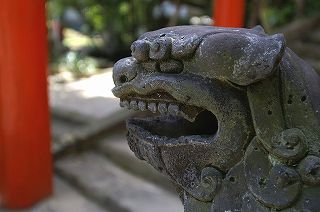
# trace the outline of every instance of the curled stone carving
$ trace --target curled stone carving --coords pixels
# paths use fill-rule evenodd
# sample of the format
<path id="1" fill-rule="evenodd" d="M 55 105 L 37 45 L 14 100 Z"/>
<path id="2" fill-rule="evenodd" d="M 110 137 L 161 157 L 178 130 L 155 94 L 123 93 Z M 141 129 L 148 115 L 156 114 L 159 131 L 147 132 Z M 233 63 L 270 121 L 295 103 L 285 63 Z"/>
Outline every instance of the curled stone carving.
<path id="1" fill-rule="evenodd" d="M 281 164 L 277 164 L 273 165 L 268 157 L 268 153 L 260 147 L 254 142 L 248 147 L 245 158 L 245 174 L 248 186 L 249 189 L 256 198 L 266 206 L 271 208 L 282 209 L 287 207 L 291 205 L 297 198 L 300 193 L 301 189 L 301 182 L 300 177 L 297 172 L 293 169 L 288 167 Z"/>
<path id="2" fill-rule="evenodd" d="M 114 65 L 113 76 L 115 84 L 114 95 L 120 99 L 120 106 L 134 110 L 149 111 L 148 118 L 132 118 L 127 121 L 128 141 L 130 147 L 137 157 L 147 162 L 160 172 L 168 176 L 176 187 L 185 207 L 185 211 L 271 211 L 275 210 L 292 211 L 320 211 L 320 186 L 320 77 L 312 68 L 286 47 L 283 34 L 267 35 L 260 26 L 250 29 L 226 28 L 201 26 L 178 26 L 145 33 L 131 45 L 132 57 L 121 59 Z"/>
<path id="3" fill-rule="evenodd" d="M 183 177 L 184 182 L 182 183 L 181 184 L 185 190 L 189 193 L 195 198 L 204 202 L 211 201 L 219 189 L 221 184 L 222 176 L 222 175 L 217 169 L 210 167 L 205 167 L 201 172 L 201 174 L 199 178 L 197 175 L 197 171 L 193 169 L 187 169 L 184 174 Z"/>
<path id="4" fill-rule="evenodd" d="M 320 185 L 320 158 L 315 156 L 309 155 L 311 156 L 308 156 L 304 159 L 301 162 L 298 167 L 299 172 L 304 183 L 312 185 Z"/>
<path id="5" fill-rule="evenodd" d="M 270 152 L 281 160 L 282 160 L 286 163 L 291 164 L 297 163 L 296 162 L 303 158 L 307 150 L 307 148 L 304 142 L 306 140 L 304 135 L 302 131 L 298 129 L 286 129 L 272 138 L 272 145 L 273 149 Z"/>

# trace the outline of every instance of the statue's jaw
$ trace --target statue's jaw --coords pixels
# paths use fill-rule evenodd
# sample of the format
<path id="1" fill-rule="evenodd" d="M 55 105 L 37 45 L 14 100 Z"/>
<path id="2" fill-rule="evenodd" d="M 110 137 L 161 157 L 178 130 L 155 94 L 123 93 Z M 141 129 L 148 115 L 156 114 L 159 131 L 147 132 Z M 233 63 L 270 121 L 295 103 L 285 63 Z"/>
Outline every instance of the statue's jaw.
<path id="1" fill-rule="evenodd" d="M 207 175 L 215 175 L 227 171 L 242 159 L 247 143 L 252 139 L 253 133 L 251 118 L 247 111 L 249 111 L 244 92 L 223 81 L 205 78 L 188 74 L 150 74 L 145 76 L 139 75 L 132 81 L 118 85 L 113 90 L 114 95 L 120 99 L 120 105 L 126 108 L 148 112 L 147 118 L 134 118 L 127 121 L 128 134 L 127 139 L 130 147 L 137 157 L 146 161 L 159 171 L 169 176 L 177 186 L 182 188 L 196 198 L 205 201 L 211 201 L 215 190 L 218 185 L 208 187 L 203 181 Z"/>
<path id="2" fill-rule="evenodd" d="M 247 111 L 249 111 L 247 103 L 244 98 L 245 92 L 234 87 L 223 81 L 205 78 L 194 75 L 186 74 L 147 74 L 143 75 L 142 72 L 136 76 L 134 80 L 123 84 L 117 85 L 113 90 L 114 95 L 120 99 L 120 105 L 123 107 L 143 111 L 149 111 L 148 118 L 142 119 L 132 119 L 127 122 L 128 134 L 128 140 L 131 148 L 139 158 L 147 161 L 152 164 L 156 157 L 159 161 L 167 160 L 163 168 L 171 172 L 171 177 L 178 175 L 180 170 L 173 167 L 178 166 L 185 170 L 189 166 L 193 166 L 200 170 L 207 166 L 213 166 L 224 171 L 226 171 L 240 160 L 244 152 L 244 148 L 251 139 L 253 134 L 251 118 Z M 154 117 L 154 113 L 160 113 L 160 117 Z M 201 155 L 202 150 L 205 155 Z M 204 156 L 207 160 L 202 160 Z"/>
<path id="3" fill-rule="evenodd" d="M 162 166 L 160 152 L 163 147 L 167 147 L 183 145 L 191 145 L 195 143 L 206 145 L 214 141 L 218 131 L 218 121 L 214 114 L 206 109 L 195 106 L 187 105 L 180 103 L 175 99 L 165 92 L 164 92 L 141 96 L 131 95 L 125 99 L 122 99 L 120 105 L 129 109 L 138 109 L 146 112 L 146 118 L 132 118 L 127 121 L 128 137 L 128 141 L 131 148 L 140 159 L 148 161 L 150 163 L 157 169 Z M 161 99 L 155 99 L 156 96 Z M 160 168 L 162 171 L 165 167 Z"/>

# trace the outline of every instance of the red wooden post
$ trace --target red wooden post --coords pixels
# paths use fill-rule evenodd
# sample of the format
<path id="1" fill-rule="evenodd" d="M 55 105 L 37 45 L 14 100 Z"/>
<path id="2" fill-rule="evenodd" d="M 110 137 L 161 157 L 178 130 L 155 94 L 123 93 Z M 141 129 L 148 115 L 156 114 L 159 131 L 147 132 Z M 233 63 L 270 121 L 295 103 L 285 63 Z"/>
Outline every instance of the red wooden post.
<path id="1" fill-rule="evenodd" d="M 245 0 L 214 0 L 213 7 L 213 12 L 214 10 L 213 16 L 214 24 L 215 26 L 232 27 L 243 27 L 244 25 L 244 18 Z"/>
<path id="2" fill-rule="evenodd" d="M 2 207 L 13 208 L 20 208 L 30 206 L 48 195 L 52 192 L 52 160 L 50 150 L 49 117 L 47 91 L 47 41 L 45 15 L 45 0 L 0 0 L 0 202 Z"/>

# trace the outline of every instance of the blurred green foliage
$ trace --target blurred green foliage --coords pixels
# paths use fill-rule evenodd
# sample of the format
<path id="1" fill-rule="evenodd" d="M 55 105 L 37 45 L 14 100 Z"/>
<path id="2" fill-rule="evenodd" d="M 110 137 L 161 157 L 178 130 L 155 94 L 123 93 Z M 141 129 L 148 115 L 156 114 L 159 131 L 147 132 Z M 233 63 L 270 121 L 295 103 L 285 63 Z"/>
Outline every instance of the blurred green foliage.
<path id="1" fill-rule="evenodd" d="M 81 28 L 81 34 L 85 34 L 89 39 L 93 40 L 93 37 L 98 37 L 103 41 L 96 45 L 86 46 L 91 48 L 91 56 L 97 57 L 106 57 L 111 60 L 115 61 L 130 54 L 129 49 L 130 44 L 142 33 L 162 27 L 167 26 L 169 22 L 162 17 L 155 20 L 152 13 L 155 7 L 166 1 L 164 0 L 47 0 L 47 14 L 48 20 L 61 20 L 65 12 L 68 8 L 76 9 L 80 14 L 85 23 Z M 296 19 L 300 18 L 313 16 L 320 13 L 320 0 L 246 0 L 247 9 L 246 10 L 246 21 L 248 28 L 258 24 L 263 26 L 267 32 L 271 32 L 276 29 Z M 188 5 L 190 10 L 202 11 L 204 15 L 210 15 L 212 0 L 171 0 L 172 3 L 178 5 Z M 79 70 L 85 65 L 79 63 L 80 66 L 69 67 L 72 69 Z M 57 54 L 52 54 L 54 58 L 58 58 Z M 176 21 L 173 25 L 181 22 Z M 184 23 L 189 23 L 187 19 Z M 69 40 L 73 43 L 75 40 Z"/>
<path id="2" fill-rule="evenodd" d="M 248 19 L 252 13 L 258 13 L 261 24 L 268 30 L 266 31 L 276 28 L 280 27 L 293 21 L 300 18 L 305 18 L 320 14 L 320 0 L 247 0 L 248 9 L 246 11 Z"/>
<path id="3" fill-rule="evenodd" d="M 155 24 L 150 17 L 152 17 L 152 8 L 160 2 L 156 0 L 136 0 L 132 1 L 124 0 L 48 0 L 47 4 L 48 16 L 49 19 L 59 19 L 63 14 L 66 8 L 72 7 L 78 10 L 82 15 L 88 26 L 82 29 L 85 34 L 100 34 L 107 33 L 114 42 L 127 43 L 133 41 L 142 29 L 153 29 Z"/>
<path id="4" fill-rule="evenodd" d="M 289 22 L 290 21 L 294 18 L 295 9 L 295 5 L 291 3 L 287 4 L 284 4 L 281 8 L 277 7 L 271 5 L 265 9 L 264 14 L 261 14 L 267 19 L 266 21 L 268 22 L 269 26 L 274 27 L 282 25 Z"/>
<path id="5" fill-rule="evenodd" d="M 307 0 L 306 9 L 306 15 L 308 16 L 319 15 L 320 13 L 320 1 L 318 0 Z"/>
<path id="6" fill-rule="evenodd" d="M 131 42 L 141 31 L 155 29 L 157 25 L 152 17 L 152 11 L 155 5 L 159 5 L 163 0 L 48 0 L 47 3 L 48 15 L 49 19 L 60 18 L 66 8 L 71 7 L 75 8 L 80 11 L 88 25 L 87 28 L 83 29 L 85 33 L 101 33 L 108 32 L 112 34 L 114 39 L 118 39 L 119 42 Z M 320 0 L 247 0 L 247 5 L 251 5 L 248 8 L 247 13 L 251 13 L 258 9 L 261 16 L 264 20 L 262 24 L 267 24 L 267 27 L 277 27 L 285 24 L 295 19 L 297 14 L 301 9 L 297 7 L 299 1 L 304 3 L 303 14 L 307 17 L 319 14 L 320 10 Z M 199 5 L 203 7 L 203 10 L 208 10 L 212 0 L 201 0 Z M 177 2 L 188 4 L 194 4 L 195 1 L 185 0 L 172 0 L 173 4 Z M 257 7 L 257 3 L 263 5 L 263 9 Z"/>

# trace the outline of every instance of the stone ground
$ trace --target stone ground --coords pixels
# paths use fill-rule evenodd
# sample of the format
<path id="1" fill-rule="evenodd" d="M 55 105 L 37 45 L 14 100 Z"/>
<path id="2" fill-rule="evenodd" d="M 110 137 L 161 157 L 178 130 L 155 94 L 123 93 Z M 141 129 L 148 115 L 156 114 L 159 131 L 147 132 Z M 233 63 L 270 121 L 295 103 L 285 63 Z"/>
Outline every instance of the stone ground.
<path id="1" fill-rule="evenodd" d="M 114 85 L 112 79 L 112 69 L 106 69 L 104 73 L 93 76 L 89 78 L 67 83 L 59 83 L 53 76 L 50 80 L 50 87 L 49 91 L 50 97 L 50 103 L 52 114 L 52 119 L 53 151 L 55 154 L 74 144 L 80 140 L 90 140 L 89 137 L 97 134 L 129 116 L 132 112 L 121 108 L 118 106 L 119 100 L 114 97 L 111 91 Z"/>
<path id="2" fill-rule="evenodd" d="M 134 154 L 130 151 L 125 138 L 125 125 L 123 120 L 132 115 L 132 112 L 120 109 L 118 100 L 114 98 L 110 90 L 113 86 L 111 69 L 107 69 L 104 73 L 82 80 L 66 83 L 60 83 L 55 79 L 50 79 L 50 103 L 52 114 L 52 149 L 55 161 L 54 192 L 52 196 L 29 209 L 23 210 L 10 210 L 0 209 L 0 211 L 13 212 L 68 212 L 72 211 L 83 212 L 98 212 L 102 211 L 111 212 L 159 212 L 163 211 L 170 212 L 183 211 L 183 207 L 168 179 L 162 176 L 146 163 L 135 158 Z"/>

